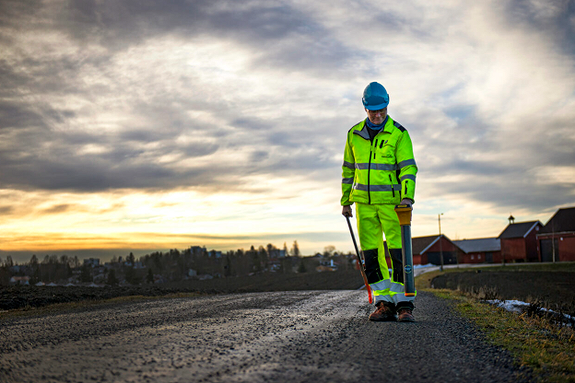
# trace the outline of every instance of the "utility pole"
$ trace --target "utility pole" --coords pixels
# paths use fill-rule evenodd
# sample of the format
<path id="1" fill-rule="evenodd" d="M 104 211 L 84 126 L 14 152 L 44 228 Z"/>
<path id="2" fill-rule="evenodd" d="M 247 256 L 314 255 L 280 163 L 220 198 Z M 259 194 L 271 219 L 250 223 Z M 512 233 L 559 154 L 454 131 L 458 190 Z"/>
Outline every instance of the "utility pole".
<path id="1" fill-rule="evenodd" d="M 438 214 L 439 234 L 440 255 L 440 271 L 443 271 L 444 269 L 444 262 L 442 248 L 442 240 L 441 223 L 440 216 L 444 214 L 443 213 L 439 213 L 441 214 Z"/>
<path id="2" fill-rule="evenodd" d="M 552 262 L 555 263 L 556 261 L 556 256 L 555 239 L 554 223 L 552 220 L 551 224 L 552 222 Z"/>

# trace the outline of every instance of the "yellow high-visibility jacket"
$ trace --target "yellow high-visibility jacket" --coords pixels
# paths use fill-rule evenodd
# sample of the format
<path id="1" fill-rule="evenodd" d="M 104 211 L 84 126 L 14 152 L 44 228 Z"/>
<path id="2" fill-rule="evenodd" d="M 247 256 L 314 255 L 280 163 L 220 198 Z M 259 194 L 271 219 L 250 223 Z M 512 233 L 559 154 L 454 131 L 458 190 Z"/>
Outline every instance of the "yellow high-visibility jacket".
<path id="1" fill-rule="evenodd" d="M 356 202 L 370 204 L 399 204 L 402 199 L 407 198 L 414 200 L 416 175 L 418 170 L 414 158 L 412 144 L 409 134 L 405 128 L 388 116 L 385 125 L 371 142 L 365 120 L 358 123 L 349 130 L 344 153 L 344 160 L 342 168 L 342 191 L 341 206 L 350 205 Z"/>

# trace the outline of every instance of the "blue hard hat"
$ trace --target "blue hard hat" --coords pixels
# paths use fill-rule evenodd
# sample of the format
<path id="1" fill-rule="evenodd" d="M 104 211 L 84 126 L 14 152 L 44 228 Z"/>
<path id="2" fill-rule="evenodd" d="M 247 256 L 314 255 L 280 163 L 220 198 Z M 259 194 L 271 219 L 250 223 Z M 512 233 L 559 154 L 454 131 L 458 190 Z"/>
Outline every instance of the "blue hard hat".
<path id="1" fill-rule="evenodd" d="M 380 84 L 376 82 L 371 82 L 365 89 L 363 93 L 362 102 L 365 108 L 369 110 L 379 110 L 384 108 L 388 106 L 389 102 L 389 95 L 384 87 Z"/>

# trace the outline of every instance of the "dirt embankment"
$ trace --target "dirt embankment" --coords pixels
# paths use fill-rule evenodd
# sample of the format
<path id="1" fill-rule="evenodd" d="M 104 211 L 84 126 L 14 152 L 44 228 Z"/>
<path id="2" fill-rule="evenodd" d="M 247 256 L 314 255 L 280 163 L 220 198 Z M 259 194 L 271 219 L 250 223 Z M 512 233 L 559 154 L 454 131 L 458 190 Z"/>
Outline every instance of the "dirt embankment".
<path id="1" fill-rule="evenodd" d="M 196 280 L 150 285 L 112 287 L 92 287 L 72 286 L 68 287 L 58 286 L 53 287 L 47 286 L 22 286 L 0 287 L 0 310 L 7 310 L 28 307 L 39 307 L 51 304 L 107 299 L 125 296 L 161 296 L 178 293 L 232 293 L 274 291 L 321 290 L 339 290 L 356 289 L 364 283 L 358 270 L 352 270 L 332 272 L 313 272 L 297 274 L 283 274 L 271 273 L 256 275 L 248 277 L 237 277 L 206 280 L 202 281 Z"/>
<path id="2" fill-rule="evenodd" d="M 537 303 L 550 308 L 575 313 L 575 272 L 547 271 L 484 271 L 472 271 L 445 273 L 434 278 L 431 282 L 432 288 L 443 288 L 461 291 L 475 295 L 481 298 L 510 300 L 515 299 L 531 303 Z"/>

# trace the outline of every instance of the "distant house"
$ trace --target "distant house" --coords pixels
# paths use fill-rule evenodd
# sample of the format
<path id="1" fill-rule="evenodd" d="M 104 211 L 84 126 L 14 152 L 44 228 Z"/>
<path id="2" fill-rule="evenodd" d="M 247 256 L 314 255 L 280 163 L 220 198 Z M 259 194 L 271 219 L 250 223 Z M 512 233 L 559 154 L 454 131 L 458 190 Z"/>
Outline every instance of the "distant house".
<path id="1" fill-rule="evenodd" d="M 15 285 L 29 285 L 30 277 L 28 276 L 12 276 L 10 279 L 10 284 Z"/>
<path id="2" fill-rule="evenodd" d="M 538 245 L 536 236 L 544 225 L 539 221 L 528 221 L 530 222 L 510 223 L 497 238 L 500 239 L 501 247 L 502 262 L 535 262 L 540 261 L 539 256 Z"/>
<path id="3" fill-rule="evenodd" d="M 418 237 L 412 238 L 412 244 L 413 260 L 415 265 L 422 265 L 430 263 L 437 265 L 441 265 L 441 252 L 443 255 L 443 265 L 458 263 L 458 257 L 460 262 L 463 255 L 464 255 L 464 251 L 460 248 L 446 236 L 442 234 L 441 236 L 437 235 L 422 237 Z"/>
<path id="4" fill-rule="evenodd" d="M 329 271 L 337 271 L 338 267 L 337 263 L 336 263 L 333 259 L 329 260 L 320 261 L 320 265 L 316 267 L 316 271 L 318 272 Z"/>
<path id="5" fill-rule="evenodd" d="M 98 267 L 100 264 L 100 259 L 96 258 L 90 258 L 88 259 L 84 259 L 84 265 L 86 265 L 90 267 Z"/>
<path id="6" fill-rule="evenodd" d="M 465 252 L 460 259 L 460 263 L 485 263 L 502 262 L 501 251 L 501 246 L 500 239 L 496 238 L 482 238 L 478 239 L 455 240 L 452 242 Z"/>
<path id="7" fill-rule="evenodd" d="M 191 256 L 198 257 L 202 256 L 207 253 L 207 251 L 205 247 L 195 246 L 191 246 L 190 249 Z"/>
<path id="8" fill-rule="evenodd" d="M 208 253 L 209 257 L 216 258 L 220 258 L 222 257 L 222 253 L 221 251 L 211 250 Z"/>
<path id="9" fill-rule="evenodd" d="M 537 234 L 537 240 L 539 244 L 540 256 L 541 261 L 545 262 L 560 261 L 575 261 L 575 206 L 568 208 L 560 208 Z"/>

